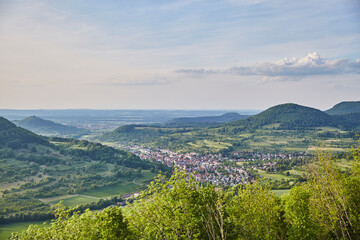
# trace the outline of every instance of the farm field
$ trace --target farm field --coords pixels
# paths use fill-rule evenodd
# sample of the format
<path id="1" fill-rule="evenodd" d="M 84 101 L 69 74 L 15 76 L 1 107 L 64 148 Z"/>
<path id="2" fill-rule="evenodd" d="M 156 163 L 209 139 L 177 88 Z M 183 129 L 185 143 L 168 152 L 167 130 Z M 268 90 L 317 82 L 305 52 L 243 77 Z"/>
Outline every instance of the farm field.
<path id="1" fill-rule="evenodd" d="M 100 198 L 95 197 L 91 196 L 81 195 L 76 195 L 72 197 L 68 197 L 61 199 L 55 200 L 51 202 L 49 202 L 49 204 L 54 205 L 60 202 L 61 201 L 63 201 L 63 205 L 70 208 L 75 207 L 79 205 L 83 205 L 88 204 L 94 202 L 96 202 L 100 200 Z"/>
<path id="2" fill-rule="evenodd" d="M 289 179 L 293 179 L 294 177 L 290 175 L 291 176 L 288 176 L 283 174 L 271 173 L 267 173 L 267 172 L 262 170 L 258 170 L 259 175 L 264 178 L 267 179 L 271 180 L 272 181 L 278 180 L 279 182 L 282 179 L 288 180 Z"/>
<path id="3" fill-rule="evenodd" d="M 137 177 L 132 181 L 130 181 L 125 178 L 123 178 L 121 182 L 116 184 L 107 186 L 100 188 L 82 192 L 80 193 L 83 195 L 91 196 L 101 198 L 116 196 L 135 192 L 139 191 L 139 185 L 147 181 L 150 181 L 158 174 L 152 173 L 148 170 L 144 170 L 142 171 L 142 175 L 141 177 Z"/>
<path id="4" fill-rule="evenodd" d="M 47 198 L 42 198 L 38 200 L 48 204 L 52 205 L 56 204 L 63 200 L 63 205 L 69 207 L 75 207 L 78 205 L 82 205 L 98 201 L 102 198 L 104 198 L 122 195 L 139 191 L 139 185 L 147 181 L 151 181 L 156 175 L 155 173 L 152 173 L 148 170 L 142 170 L 142 177 L 136 177 L 132 182 L 125 178 L 122 178 L 122 181 L 119 183 L 87 191 L 82 192 L 78 194 L 70 194 Z"/>

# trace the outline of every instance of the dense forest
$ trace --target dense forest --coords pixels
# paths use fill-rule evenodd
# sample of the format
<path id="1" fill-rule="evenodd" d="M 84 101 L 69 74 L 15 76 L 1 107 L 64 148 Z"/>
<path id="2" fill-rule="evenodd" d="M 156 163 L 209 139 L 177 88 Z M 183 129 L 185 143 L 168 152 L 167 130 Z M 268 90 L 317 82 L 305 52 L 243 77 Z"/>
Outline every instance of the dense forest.
<path id="1" fill-rule="evenodd" d="M 192 176 L 187 176 L 179 170 L 168 180 L 161 175 L 143 191 L 141 197 L 131 205 L 125 208 L 115 207 L 107 208 L 100 212 L 95 213 L 90 211 L 80 214 L 75 210 L 59 208 L 56 211 L 57 218 L 47 227 L 30 226 L 24 233 L 13 234 L 11 239 L 186 239 L 360 239 L 360 147 L 352 149 L 348 157 L 354 161 L 354 167 L 348 172 L 344 172 L 333 164 L 334 160 L 331 155 L 320 153 L 309 166 L 310 170 L 307 181 L 298 186 L 291 189 L 288 195 L 281 198 L 272 193 L 268 184 L 256 181 L 243 185 L 238 185 L 228 189 L 217 189 L 213 186 L 196 182 Z"/>

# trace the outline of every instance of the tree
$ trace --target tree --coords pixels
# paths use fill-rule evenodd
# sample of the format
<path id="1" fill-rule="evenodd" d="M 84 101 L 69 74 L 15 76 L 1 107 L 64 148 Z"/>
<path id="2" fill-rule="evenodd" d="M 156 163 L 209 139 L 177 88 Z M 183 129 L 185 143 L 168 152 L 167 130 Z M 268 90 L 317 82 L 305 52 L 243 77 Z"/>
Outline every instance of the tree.
<path id="1" fill-rule="evenodd" d="M 272 193 L 271 193 L 268 185 L 263 186 L 258 182 L 250 183 L 245 186 L 234 189 L 234 195 L 230 202 L 227 212 L 230 216 L 231 221 L 234 226 L 233 232 L 241 239 L 283 239 L 285 234 L 285 229 L 281 208 L 281 203 L 277 197 Z"/>
<path id="2" fill-rule="evenodd" d="M 286 219 L 289 224 L 289 234 L 288 232 L 289 239 L 302 239 L 306 240 L 311 239 L 320 239 L 324 237 L 320 235 L 321 229 L 318 223 L 311 215 L 310 201 L 311 197 L 311 185 L 304 185 L 292 188 L 289 193 L 289 194 L 285 199 L 285 215 Z"/>

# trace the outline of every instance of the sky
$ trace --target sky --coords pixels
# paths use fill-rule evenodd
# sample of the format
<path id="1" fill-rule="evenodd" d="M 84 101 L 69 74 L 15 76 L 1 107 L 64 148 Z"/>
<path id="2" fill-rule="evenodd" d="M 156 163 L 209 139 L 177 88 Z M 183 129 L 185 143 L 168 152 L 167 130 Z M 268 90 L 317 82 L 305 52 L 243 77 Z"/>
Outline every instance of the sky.
<path id="1" fill-rule="evenodd" d="M 277 0 L 150 0 L 134 0 L 130 1 L 114 0 L 0 0 L 0 109 L 76 109 L 80 108 L 95 109 L 264 109 L 282 103 L 295 103 L 325 110 L 342 101 L 360 101 L 360 0 L 305 0 L 299 1 Z"/>

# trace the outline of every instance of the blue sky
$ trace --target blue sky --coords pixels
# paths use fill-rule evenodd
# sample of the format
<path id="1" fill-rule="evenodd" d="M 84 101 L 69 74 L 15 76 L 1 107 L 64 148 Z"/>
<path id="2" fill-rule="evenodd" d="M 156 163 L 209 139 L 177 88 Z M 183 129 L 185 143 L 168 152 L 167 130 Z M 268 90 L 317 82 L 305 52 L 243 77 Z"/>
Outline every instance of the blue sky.
<path id="1" fill-rule="evenodd" d="M 0 82 L 0 108 L 16 108 L 20 109 L 49 108 L 161 109 L 264 109 L 276 104 L 291 102 L 326 109 L 341 101 L 360 100 L 360 3 L 355 0 L 318 0 L 286 1 L 244 0 L 204 1 L 200 0 L 156 1 L 145 1 L 25 0 L 0 0 Z"/>

